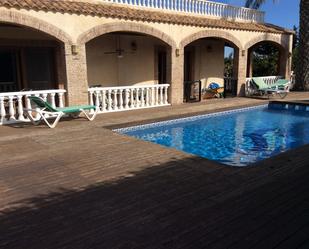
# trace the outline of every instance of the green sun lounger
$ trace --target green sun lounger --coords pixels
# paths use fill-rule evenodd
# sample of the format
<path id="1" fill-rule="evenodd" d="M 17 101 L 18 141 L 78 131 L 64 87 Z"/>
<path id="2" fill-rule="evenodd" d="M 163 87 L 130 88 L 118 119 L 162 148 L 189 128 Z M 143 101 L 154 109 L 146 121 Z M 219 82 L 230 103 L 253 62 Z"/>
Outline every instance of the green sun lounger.
<path id="1" fill-rule="evenodd" d="M 60 108 L 56 108 L 52 107 L 50 103 L 46 101 L 39 97 L 33 96 L 31 96 L 27 97 L 40 108 L 36 109 L 24 109 L 24 113 L 30 120 L 34 125 L 37 125 L 43 121 L 51 128 L 55 128 L 58 123 L 60 119 L 63 115 L 69 115 L 75 117 L 80 116 L 78 115 L 82 112 L 89 121 L 93 121 L 96 116 L 98 112 L 98 108 L 96 106 L 90 105 L 73 106 Z M 39 117 L 38 121 L 32 116 L 32 112 L 37 113 L 38 113 Z M 47 117 L 51 117 L 55 118 L 54 122 L 52 123 L 47 120 Z M 89 113 L 88 113 L 85 111 L 89 111 Z M 90 113 L 92 111 L 94 113 Z"/>
<path id="2" fill-rule="evenodd" d="M 283 79 L 279 79 L 273 83 L 267 85 L 262 77 L 253 77 L 252 80 L 257 89 L 258 92 L 262 95 L 266 95 L 277 94 L 282 98 L 284 98 L 287 94 L 289 91 L 290 85 L 290 81 L 288 80 Z"/>

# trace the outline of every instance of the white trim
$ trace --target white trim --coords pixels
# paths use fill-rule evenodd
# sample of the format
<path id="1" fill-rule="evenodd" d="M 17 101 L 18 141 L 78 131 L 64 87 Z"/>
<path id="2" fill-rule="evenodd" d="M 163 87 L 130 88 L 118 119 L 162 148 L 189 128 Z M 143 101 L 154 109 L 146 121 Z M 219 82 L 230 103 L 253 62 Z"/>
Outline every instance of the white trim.
<path id="1" fill-rule="evenodd" d="M 6 97 L 11 96 L 20 96 L 31 95 L 35 95 L 39 94 L 39 95 L 43 94 L 58 93 L 66 93 L 66 90 L 62 89 L 56 89 L 54 90 L 40 90 L 30 91 L 26 91 L 10 92 L 0 93 L 0 96 Z"/>

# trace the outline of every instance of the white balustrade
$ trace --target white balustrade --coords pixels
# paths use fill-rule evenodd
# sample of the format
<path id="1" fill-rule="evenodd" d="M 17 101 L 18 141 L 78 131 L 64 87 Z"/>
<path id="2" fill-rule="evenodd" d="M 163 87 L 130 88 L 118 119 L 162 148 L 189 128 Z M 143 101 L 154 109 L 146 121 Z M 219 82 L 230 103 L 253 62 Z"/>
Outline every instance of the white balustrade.
<path id="1" fill-rule="evenodd" d="M 117 102 L 118 98 L 118 93 L 117 95 L 118 90 L 114 89 L 113 92 L 113 110 L 117 110 L 118 104 L 118 100 Z"/>
<path id="2" fill-rule="evenodd" d="M 271 85 L 277 81 L 277 80 L 282 78 L 282 76 L 266 76 L 264 77 L 259 77 L 257 78 L 262 78 L 264 82 L 268 85 Z M 252 82 L 252 78 L 246 78 L 246 84 L 250 84 Z"/>
<path id="3" fill-rule="evenodd" d="M 114 87 L 93 87 L 88 89 L 89 97 L 89 104 L 99 107 L 100 113 L 112 112 L 146 108 L 154 107 L 165 106 L 169 105 L 168 100 L 168 92 L 169 84 L 160 84 L 156 85 L 149 85 Z"/>
<path id="4" fill-rule="evenodd" d="M 125 109 L 128 109 L 129 107 L 129 90 L 127 89 L 125 89 Z"/>
<path id="5" fill-rule="evenodd" d="M 14 100 L 14 96 L 8 96 L 9 112 L 9 119 L 10 121 L 14 121 L 16 120 L 15 115 L 14 101 L 12 100 Z"/>
<path id="6" fill-rule="evenodd" d="M 150 8 L 163 9 L 173 11 L 191 13 L 200 14 L 200 15 L 237 20 L 250 21 L 261 23 L 265 22 L 264 21 L 264 12 L 253 9 L 241 7 L 234 6 L 227 4 L 216 2 L 201 0 L 100 0 L 106 2 L 138 6 Z"/>
<path id="7" fill-rule="evenodd" d="M 20 94 L 18 97 L 17 95 L 17 99 L 18 109 L 17 107 L 18 113 L 18 119 L 19 121 L 23 121 L 25 119 L 23 114 L 23 110 L 24 106 L 23 108 L 22 96 Z"/>
<path id="8" fill-rule="evenodd" d="M 258 78 L 262 78 L 264 80 L 265 84 L 270 85 L 271 85 L 277 81 L 279 79 L 284 78 L 281 76 L 266 76 L 262 77 L 258 77 Z M 252 89 L 253 83 L 252 78 L 246 78 L 245 90 L 246 94 L 246 95 L 250 96 L 250 89 Z"/>
<path id="9" fill-rule="evenodd" d="M 144 88 L 141 88 L 140 101 L 140 106 L 143 107 L 144 107 Z"/>
<path id="10" fill-rule="evenodd" d="M 127 90 L 129 91 L 130 101 L 130 106 L 128 102 L 127 104 L 128 105 L 127 110 L 129 107 L 134 108 L 135 107 L 134 102 L 134 89 L 129 89 L 131 90 Z"/>
<path id="11" fill-rule="evenodd" d="M 4 102 L 4 97 L 2 96 L 0 96 L 0 124 L 4 123 L 5 121 L 6 116 L 6 112 Z"/>
<path id="12" fill-rule="evenodd" d="M 24 108 L 31 109 L 31 102 L 28 97 L 31 96 L 37 96 L 41 97 L 46 100 L 54 107 L 63 107 L 64 103 L 63 98 L 66 90 L 60 89 L 58 90 L 52 90 L 32 91 L 10 92 L 0 93 L 0 125 L 26 121 L 26 122 L 30 121 L 24 114 Z"/>

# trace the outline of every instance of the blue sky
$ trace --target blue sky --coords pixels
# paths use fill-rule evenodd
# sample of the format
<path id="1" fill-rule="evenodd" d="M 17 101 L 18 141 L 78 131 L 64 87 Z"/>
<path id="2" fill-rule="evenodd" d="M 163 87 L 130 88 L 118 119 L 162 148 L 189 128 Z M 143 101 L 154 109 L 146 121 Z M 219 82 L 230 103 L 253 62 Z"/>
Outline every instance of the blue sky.
<path id="1" fill-rule="evenodd" d="M 275 0 L 275 3 L 273 3 L 273 0 L 267 0 L 265 4 L 263 5 L 261 10 L 265 11 L 266 13 L 266 22 L 281 26 L 283 27 L 292 29 L 294 25 L 299 26 L 299 0 Z M 215 0 L 213 1 L 221 2 L 233 5 L 240 6 L 244 6 L 245 0 Z"/>

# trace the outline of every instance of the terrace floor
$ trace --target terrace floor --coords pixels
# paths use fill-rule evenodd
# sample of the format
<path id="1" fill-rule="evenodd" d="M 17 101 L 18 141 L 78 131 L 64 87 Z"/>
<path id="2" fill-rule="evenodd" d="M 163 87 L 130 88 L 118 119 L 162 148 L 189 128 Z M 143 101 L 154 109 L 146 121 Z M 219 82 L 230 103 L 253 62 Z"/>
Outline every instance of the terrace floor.
<path id="1" fill-rule="evenodd" d="M 245 248 L 288 248 L 309 248 L 309 145 L 282 154 L 274 158 L 261 161 L 257 166 L 244 168 L 234 168 L 220 165 L 208 160 L 114 133 L 105 127 L 119 127 L 129 123 L 139 123 L 224 109 L 266 103 L 259 99 L 236 98 L 223 100 L 213 100 L 208 102 L 100 115 L 93 123 L 80 119 L 60 122 L 56 129 L 49 129 L 44 126 L 33 127 L 27 124 L 0 127 L 0 248 L 33 249 L 55 249 L 64 248 L 81 249 L 180 248 Z M 309 93 L 291 93 L 288 99 L 303 100 L 309 99 Z"/>

